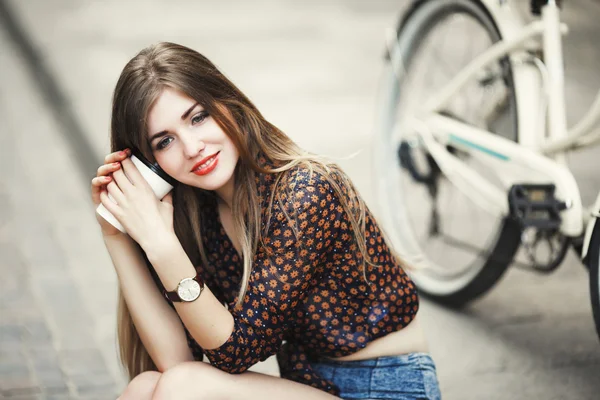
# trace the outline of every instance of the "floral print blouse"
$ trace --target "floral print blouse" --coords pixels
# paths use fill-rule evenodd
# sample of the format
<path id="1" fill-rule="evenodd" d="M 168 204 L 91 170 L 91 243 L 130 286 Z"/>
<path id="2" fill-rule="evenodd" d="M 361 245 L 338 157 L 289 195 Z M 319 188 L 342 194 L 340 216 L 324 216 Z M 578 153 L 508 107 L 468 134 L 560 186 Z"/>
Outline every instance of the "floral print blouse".
<path id="1" fill-rule="evenodd" d="M 262 211 L 261 229 L 270 223 L 268 232 L 255 254 L 247 292 L 240 307 L 235 307 L 243 269 L 242 261 L 220 222 L 216 201 L 203 209 L 203 240 L 211 268 L 197 267 L 208 287 L 221 302 L 227 304 L 235 320 L 233 332 L 227 341 L 216 349 L 202 350 L 186 330 L 189 345 L 196 360 L 201 360 L 204 353 L 213 366 L 230 373 L 241 373 L 256 363 L 276 354 L 281 376 L 335 394 L 339 392 L 333 383 L 322 378 L 311 367 L 311 362 L 323 357 L 334 358 L 351 354 L 363 348 L 371 341 L 407 326 L 417 313 L 419 303 L 415 286 L 390 252 L 373 217 L 367 207 L 365 218 L 366 249 L 375 267 L 366 263 L 363 277 L 363 257 L 355 240 L 348 214 L 344 211 L 341 200 L 324 176 L 305 167 L 297 166 L 275 186 L 276 175 L 256 173 L 256 184 Z M 351 210 L 357 205 L 357 199 L 348 188 L 342 186 L 342 193 Z M 270 217 L 267 212 L 272 192 L 276 190 Z M 330 176 L 339 183 L 340 170 L 336 168 Z"/>

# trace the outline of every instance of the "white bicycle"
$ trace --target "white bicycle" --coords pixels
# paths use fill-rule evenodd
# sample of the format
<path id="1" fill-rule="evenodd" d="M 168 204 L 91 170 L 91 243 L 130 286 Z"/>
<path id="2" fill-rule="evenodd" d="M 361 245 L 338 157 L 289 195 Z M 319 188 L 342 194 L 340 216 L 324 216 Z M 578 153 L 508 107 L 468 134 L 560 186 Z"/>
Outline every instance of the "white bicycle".
<path id="1" fill-rule="evenodd" d="M 560 20 L 560 2 L 553 0 L 532 0 L 533 22 L 525 24 L 510 0 L 416 0 L 404 15 L 388 44 L 389 61 L 383 85 L 378 128 L 374 145 L 375 179 L 379 208 L 386 233 L 394 245 L 414 269 L 411 275 L 421 292 L 445 305 L 460 306 L 487 292 L 502 276 L 522 244 L 529 259 L 527 267 L 537 271 L 550 272 L 559 266 L 571 245 L 577 250 L 590 273 L 590 288 L 595 324 L 600 336 L 600 283 L 599 274 L 600 224 L 595 223 L 600 215 L 600 193 L 593 206 L 584 209 L 576 182 L 566 163 L 565 153 L 600 142 L 600 131 L 593 131 L 600 119 L 600 92 L 586 115 L 570 130 L 566 125 L 563 60 L 561 37 L 568 29 Z"/>

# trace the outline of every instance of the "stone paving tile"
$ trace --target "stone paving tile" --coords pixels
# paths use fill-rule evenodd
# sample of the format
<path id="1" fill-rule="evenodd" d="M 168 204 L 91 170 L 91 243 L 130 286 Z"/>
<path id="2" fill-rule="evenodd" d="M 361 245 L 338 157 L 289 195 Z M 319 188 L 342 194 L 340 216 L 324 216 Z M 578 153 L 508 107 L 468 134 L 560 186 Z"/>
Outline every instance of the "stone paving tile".
<path id="1" fill-rule="evenodd" d="M 37 382 L 33 376 L 28 365 L 28 361 L 25 356 L 24 352 L 17 350 L 7 351 L 3 349 L 0 353 L 0 393 L 5 396 L 8 396 L 22 391 L 37 390 Z M 18 349 L 20 345 L 15 345 L 12 347 Z"/>
<path id="2" fill-rule="evenodd" d="M 119 395 L 115 387 L 114 382 L 109 384 L 87 385 L 82 385 L 77 387 L 77 392 L 78 396 L 82 399 L 116 399 Z"/>
<path id="3" fill-rule="evenodd" d="M 0 345 L 9 347 L 14 346 L 19 344 L 23 335 L 23 329 L 20 325 L 12 324 L 3 324 L 0 328 Z"/>
<path id="4" fill-rule="evenodd" d="M 33 369 L 39 385 L 45 393 L 68 393 L 69 389 L 65 383 L 66 377 L 61 367 L 56 351 L 51 345 L 42 349 L 29 349 L 29 356 L 32 361 Z"/>
<path id="5" fill-rule="evenodd" d="M 44 321 L 40 320 L 29 320 L 23 322 L 23 334 L 22 341 L 29 347 L 35 349 L 37 344 L 41 344 L 44 346 L 51 345 L 52 339 L 52 335 L 47 325 Z"/>

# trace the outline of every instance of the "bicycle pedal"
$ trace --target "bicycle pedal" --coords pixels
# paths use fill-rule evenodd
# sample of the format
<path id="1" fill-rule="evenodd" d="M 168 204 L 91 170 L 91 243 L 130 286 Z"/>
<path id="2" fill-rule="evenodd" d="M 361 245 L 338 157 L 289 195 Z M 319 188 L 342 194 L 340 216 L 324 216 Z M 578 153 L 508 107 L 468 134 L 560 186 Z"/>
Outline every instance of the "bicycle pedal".
<path id="1" fill-rule="evenodd" d="M 566 203 L 555 198 L 555 185 L 551 184 L 516 184 L 510 188 L 508 197 L 511 216 L 517 220 L 523 228 L 528 227 L 534 227 L 543 230 L 551 230 L 558 229 L 561 223 L 560 211 L 567 208 Z"/>

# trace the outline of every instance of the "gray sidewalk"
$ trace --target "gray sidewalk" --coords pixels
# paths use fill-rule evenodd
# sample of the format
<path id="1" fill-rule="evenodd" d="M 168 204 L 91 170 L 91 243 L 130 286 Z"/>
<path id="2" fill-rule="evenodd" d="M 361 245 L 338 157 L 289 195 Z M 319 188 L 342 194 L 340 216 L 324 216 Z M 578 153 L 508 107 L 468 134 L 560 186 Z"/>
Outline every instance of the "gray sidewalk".
<path id="1" fill-rule="evenodd" d="M 0 394 L 2 398 L 43 399 L 91 398 L 104 399 L 115 398 L 122 379 L 115 362 L 114 321 L 116 282 L 107 254 L 100 248 L 101 238 L 94 226 L 94 217 L 88 201 L 89 195 L 87 188 L 82 186 L 75 164 L 58 126 L 26 74 L 26 70 L 14 51 L 1 51 L 2 90 L 0 96 L 0 120 L 2 135 L 0 166 L 5 173 L 0 181 L 0 273 Z M 0 29 L 0 48 L 13 50 L 4 33 Z"/>
<path id="2" fill-rule="evenodd" d="M 257 105 L 265 115 L 306 149 L 339 157 L 363 149 L 355 159 L 341 161 L 370 206 L 375 208 L 370 185 L 370 149 L 386 28 L 394 24 L 402 5 L 390 0 L 275 1 L 153 1 L 5 0 L 30 37 L 68 101 L 98 161 L 108 152 L 108 123 L 111 93 L 124 63 L 146 45 L 165 39 L 191 46 L 211 58 Z M 0 25 L 0 305 L 0 399 L 115 399 L 126 382 L 118 365 L 115 344 L 116 277 L 98 230 L 85 181 L 71 141 L 29 72 L 18 48 Z M 551 276 L 539 276 L 514 269 L 488 296 L 457 313 L 423 301 L 424 322 L 445 399 L 595 399 L 599 390 L 600 347 L 592 323 L 586 271 L 571 254 L 563 266 Z M 565 52 L 572 62 L 567 64 L 567 98 L 570 122 L 583 113 L 600 85 L 597 73 L 600 57 L 596 39 L 600 33 L 600 4 L 591 0 L 566 1 L 565 19 L 572 29 L 565 41 Z M 589 202 L 599 190 L 598 148 L 570 157 L 585 201 Z M 255 370 L 277 374 L 274 359 L 270 359 Z"/>

